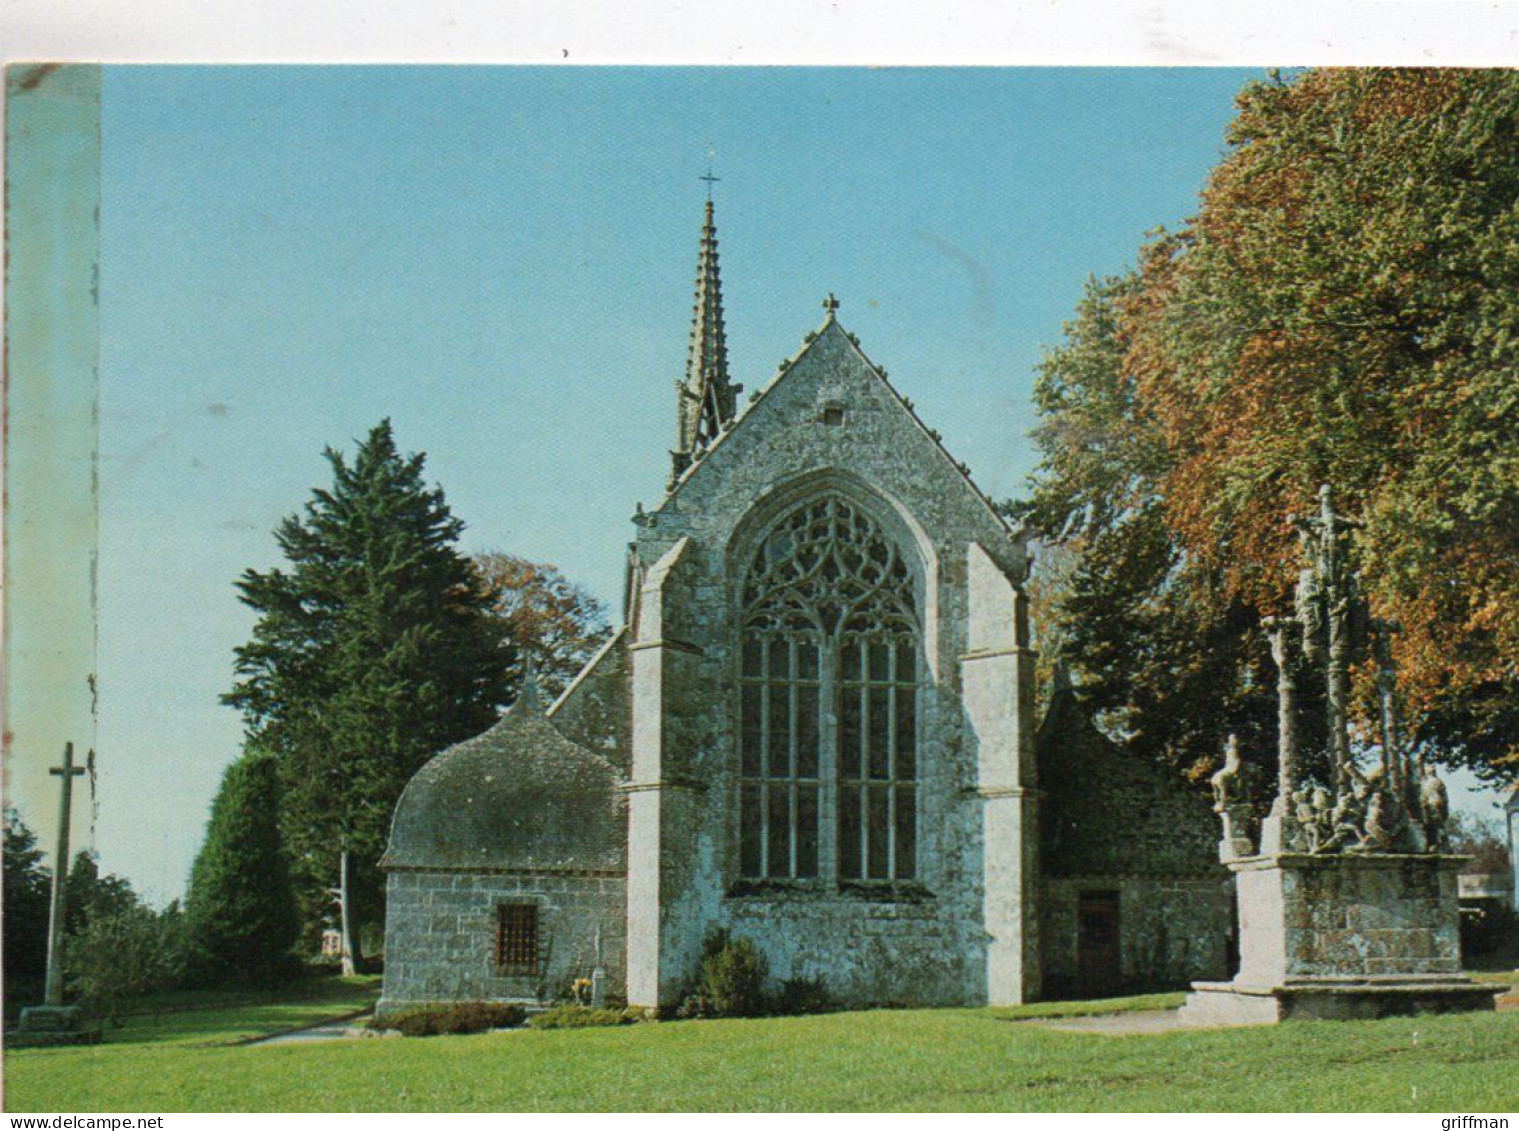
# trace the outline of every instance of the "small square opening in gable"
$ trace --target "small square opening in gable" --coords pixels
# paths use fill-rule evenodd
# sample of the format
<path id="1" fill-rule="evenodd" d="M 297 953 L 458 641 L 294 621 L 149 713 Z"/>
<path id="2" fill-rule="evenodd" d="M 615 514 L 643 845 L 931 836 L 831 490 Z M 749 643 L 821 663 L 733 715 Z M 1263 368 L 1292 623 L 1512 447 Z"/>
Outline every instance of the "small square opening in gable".
<path id="1" fill-rule="evenodd" d="M 845 421 L 845 409 L 841 406 L 828 406 L 823 409 L 822 420 L 825 425 L 837 427 L 843 425 Z"/>

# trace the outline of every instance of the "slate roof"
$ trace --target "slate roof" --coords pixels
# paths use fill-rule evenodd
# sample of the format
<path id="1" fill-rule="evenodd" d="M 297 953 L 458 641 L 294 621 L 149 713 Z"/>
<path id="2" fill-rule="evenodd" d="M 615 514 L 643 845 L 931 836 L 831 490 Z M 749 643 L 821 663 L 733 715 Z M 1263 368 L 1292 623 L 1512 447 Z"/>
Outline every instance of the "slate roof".
<path id="1" fill-rule="evenodd" d="M 563 737 L 543 713 L 535 690 L 528 690 L 494 727 L 433 757 L 408 783 L 394 813 L 388 849 L 380 862 L 382 868 L 435 870 L 574 871 L 624 871 L 626 836 L 625 801 L 617 788 L 618 774 L 606 760 Z"/>

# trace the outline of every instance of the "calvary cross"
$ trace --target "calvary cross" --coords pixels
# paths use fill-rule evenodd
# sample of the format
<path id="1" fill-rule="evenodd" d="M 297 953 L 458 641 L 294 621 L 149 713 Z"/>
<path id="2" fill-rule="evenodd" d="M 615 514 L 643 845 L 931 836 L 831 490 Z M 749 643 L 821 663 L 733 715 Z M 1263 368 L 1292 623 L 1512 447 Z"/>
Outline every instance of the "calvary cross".
<path id="1" fill-rule="evenodd" d="M 62 777 L 62 783 L 57 845 L 52 879 L 45 991 L 45 1005 L 50 1006 L 63 1006 L 63 977 L 61 954 L 65 912 L 65 890 L 70 861 L 69 846 L 73 778 L 85 774 L 85 767 L 74 765 L 74 743 L 67 742 L 62 765 L 49 768 L 50 775 Z M 93 750 L 87 759 L 93 761 Z"/>

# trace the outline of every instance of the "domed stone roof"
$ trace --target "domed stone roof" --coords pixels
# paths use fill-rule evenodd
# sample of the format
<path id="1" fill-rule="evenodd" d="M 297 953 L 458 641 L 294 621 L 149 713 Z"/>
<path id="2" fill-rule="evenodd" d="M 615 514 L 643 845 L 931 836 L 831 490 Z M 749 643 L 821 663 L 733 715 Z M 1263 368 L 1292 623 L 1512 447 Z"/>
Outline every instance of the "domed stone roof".
<path id="1" fill-rule="evenodd" d="M 617 774 L 607 761 L 564 738 L 544 715 L 531 678 L 515 706 L 492 728 L 435 756 L 412 777 L 398 803 L 382 868 L 457 870 L 624 870 L 626 836 L 625 801 L 616 788 Z"/>

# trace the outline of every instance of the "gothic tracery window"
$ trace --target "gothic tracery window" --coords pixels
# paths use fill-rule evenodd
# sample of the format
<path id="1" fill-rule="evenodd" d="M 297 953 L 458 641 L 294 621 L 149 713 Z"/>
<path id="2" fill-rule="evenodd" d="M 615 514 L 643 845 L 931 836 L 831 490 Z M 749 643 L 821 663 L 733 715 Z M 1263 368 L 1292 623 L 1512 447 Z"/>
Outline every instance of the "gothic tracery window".
<path id="1" fill-rule="evenodd" d="M 841 497 L 828 495 L 799 506 L 775 526 L 756 551 L 745 582 L 740 685 L 740 871 L 745 879 L 810 879 L 831 874 L 842 880 L 907 880 L 916 874 L 917 682 L 919 635 L 911 572 L 896 547 L 860 509 Z"/>

